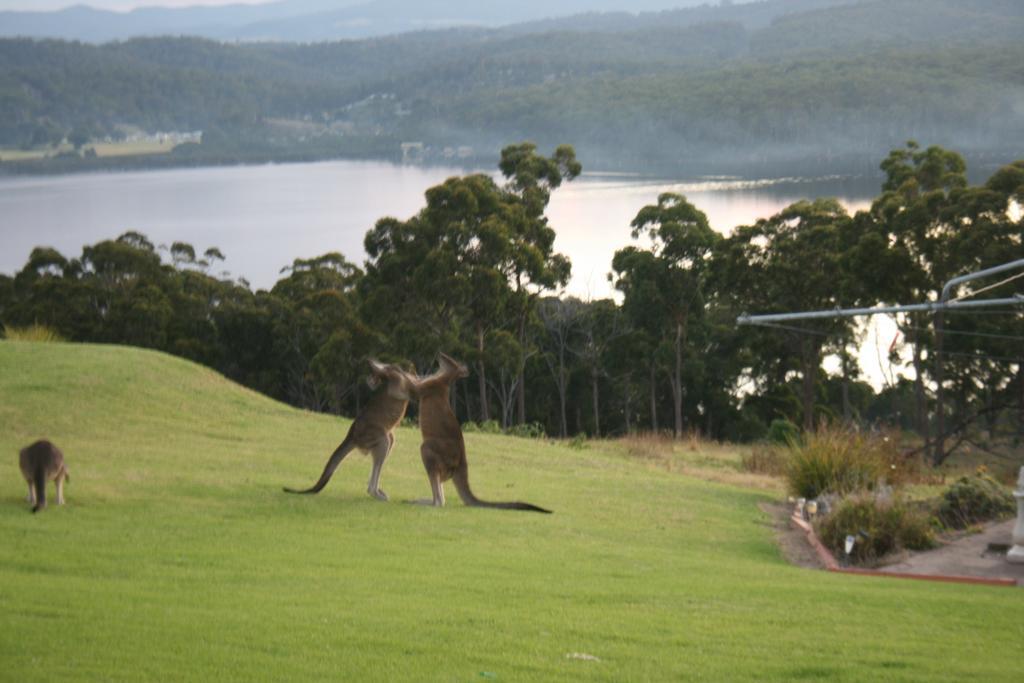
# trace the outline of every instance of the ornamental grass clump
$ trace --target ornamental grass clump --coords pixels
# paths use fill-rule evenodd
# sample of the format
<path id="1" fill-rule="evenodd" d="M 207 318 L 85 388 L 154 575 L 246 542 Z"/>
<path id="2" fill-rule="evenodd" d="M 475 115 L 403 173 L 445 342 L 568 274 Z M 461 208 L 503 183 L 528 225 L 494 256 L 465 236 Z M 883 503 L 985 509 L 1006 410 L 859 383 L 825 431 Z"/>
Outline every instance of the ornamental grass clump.
<path id="1" fill-rule="evenodd" d="M 786 473 L 787 480 L 791 493 L 812 500 L 824 494 L 846 495 L 860 491 L 869 491 L 884 483 L 895 485 L 901 483 L 904 475 L 902 459 L 894 442 L 885 435 L 863 433 L 848 429 L 824 427 L 805 434 L 802 441 L 790 441 Z"/>
<path id="2" fill-rule="evenodd" d="M 897 499 L 865 493 L 860 493 L 842 500 L 829 515 L 818 521 L 816 531 L 823 544 L 839 558 L 845 557 L 845 542 L 848 535 L 855 539 L 849 559 L 852 564 L 872 564 L 886 555 L 902 550 L 926 550 L 936 546 L 935 536 L 929 516 L 923 511 Z"/>

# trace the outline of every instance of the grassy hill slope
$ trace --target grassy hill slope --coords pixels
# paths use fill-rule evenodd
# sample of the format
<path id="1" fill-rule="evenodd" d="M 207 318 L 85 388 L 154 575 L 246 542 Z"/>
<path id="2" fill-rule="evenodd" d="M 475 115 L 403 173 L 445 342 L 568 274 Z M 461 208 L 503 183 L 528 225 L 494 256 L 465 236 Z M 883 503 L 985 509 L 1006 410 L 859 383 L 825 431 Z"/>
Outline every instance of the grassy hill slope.
<path id="1" fill-rule="evenodd" d="M 279 487 L 312 483 L 349 424 L 344 420 L 296 411 L 233 385 L 209 370 L 157 353 L 107 346 L 0 342 L 0 659 L 6 680 L 569 680 L 1004 680 L 1012 680 L 1023 632 L 1024 591 L 840 576 L 794 568 L 782 561 L 758 504 L 766 495 L 704 482 L 628 460 L 613 444 L 580 451 L 545 442 L 475 434 L 467 435 L 472 481 L 481 498 L 525 500 L 557 510 L 552 516 L 464 508 L 449 488 L 450 505 L 442 511 L 399 503 L 429 494 L 418 456 L 418 433 L 403 428 L 382 480 L 393 502 L 380 504 L 364 494 L 369 459 L 353 456 L 319 497 L 287 496 Z M 65 449 L 72 477 L 65 506 L 30 515 L 17 465 L 17 449 L 44 435 Z"/>

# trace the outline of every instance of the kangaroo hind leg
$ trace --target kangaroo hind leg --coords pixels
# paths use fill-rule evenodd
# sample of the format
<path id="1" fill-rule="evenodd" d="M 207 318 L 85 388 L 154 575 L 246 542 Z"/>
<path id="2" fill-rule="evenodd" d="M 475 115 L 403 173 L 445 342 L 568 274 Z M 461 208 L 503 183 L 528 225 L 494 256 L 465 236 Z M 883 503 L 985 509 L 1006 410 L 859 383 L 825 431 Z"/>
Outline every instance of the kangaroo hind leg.
<path id="1" fill-rule="evenodd" d="M 394 440 L 393 436 L 389 434 L 387 438 L 380 441 L 373 447 L 370 453 L 372 460 L 372 468 L 370 477 L 368 483 L 367 492 L 373 497 L 382 501 L 388 501 L 389 499 L 385 492 L 380 488 L 380 479 L 383 466 L 394 444 Z"/>
<path id="2" fill-rule="evenodd" d="M 421 446 L 421 457 L 426 470 L 432 493 L 432 500 L 422 502 L 438 507 L 443 507 L 445 503 L 445 498 L 443 486 L 443 460 L 430 444 L 424 442 Z"/>

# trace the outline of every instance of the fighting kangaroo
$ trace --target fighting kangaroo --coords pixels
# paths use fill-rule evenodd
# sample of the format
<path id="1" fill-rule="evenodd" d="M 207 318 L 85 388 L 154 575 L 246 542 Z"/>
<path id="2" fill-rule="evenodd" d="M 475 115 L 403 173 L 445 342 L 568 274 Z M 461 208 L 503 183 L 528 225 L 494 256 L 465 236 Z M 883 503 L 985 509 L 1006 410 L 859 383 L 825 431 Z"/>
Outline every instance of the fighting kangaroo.
<path id="1" fill-rule="evenodd" d="M 548 513 L 552 511 L 527 503 L 519 502 L 489 502 L 478 499 L 471 491 L 468 479 L 468 466 L 463 435 L 460 425 L 450 406 L 449 394 L 451 385 L 458 379 L 469 375 L 466 366 L 439 352 L 439 371 L 425 378 L 417 378 L 415 391 L 419 399 L 422 438 L 421 455 L 431 486 L 433 499 L 419 502 L 440 507 L 445 503 L 443 482 L 451 479 L 463 503 L 468 506 L 531 511 Z"/>
<path id="2" fill-rule="evenodd" d="M 315 494 L 324 488 L 343 459 L 353 450 L 357 448 L 372 455 L 373 463 L 367 490 L 370 495 L 382 501 L 387 501 L 388 497 L 380 487 L 380 476 L 383 465 L 394 444 L 395 438 L 393 431 L 402 420 L 413 391 L 413 378 L 399 367 L 389 364 L 383 364 L 371 359 L 369 363 L 372 374 L 368 381 L 371 387 L 376 389 L 363 410 L 355 419 L 344 439 L 330 457 L 319 480 L 310 489 L 300 490 L 284 488 L 285 493 Z"/>
<path id="3" fill-rule="evenodd" d="M 46 440 L 39 440 L 20 451 L 19 462 L 22 474 L 28 484 L 29 490 L 27 500 L 33 505 L 32 512 L 37 512 L 46 506 L 46 482 L 52 480 L 56 482 L 57 501 L 59 505 L 64 505 L 63 485 L 65 481 L 70 481 L 63 454 L 54 444 Z"/>

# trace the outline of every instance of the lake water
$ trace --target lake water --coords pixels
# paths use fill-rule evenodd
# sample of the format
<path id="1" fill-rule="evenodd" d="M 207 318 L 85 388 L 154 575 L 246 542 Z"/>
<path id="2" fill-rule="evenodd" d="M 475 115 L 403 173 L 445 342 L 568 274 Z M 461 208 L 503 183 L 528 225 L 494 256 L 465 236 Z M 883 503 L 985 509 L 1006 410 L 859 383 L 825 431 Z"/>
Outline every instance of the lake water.
<path id="1" fill-rule="evenodd" d="M 0 178 L 0 273 L 12 274 L 24 266 L 34 246 L 52 246 L 69 258 L 80 256 L 82 247 L 132 230 L 145 234 L 157 245 L 181 241 L 191 243 L 199 253 L 214 245 L 227 257 L 217 268 L 247 279 L 256 288 L 270 288 L 294 258 L 307 258 L 338 250 L 353 262 L 363 264 L 363 236 L 381 216 L 409 218 L 424 205 L 423 192 L 449 176 L 469 172 L 458 168 L 422 168 L 379 162 L 327 162 L 31 177 Z M 798 199 L 836 195 L 851 211 L 867 206 L 879 189 L 878 179 L 806 179 L 746 180 L 723 178 L 672 181 L 646 179 L 638 176 L 586 174 L 555 191 L 547 215 L 557 232 L 556 249 L 570 257 L 574 271 L 568 292 L 585 298 L 609 296 L 611 289 L 606 278 L 614 252 L 631 242 L 629 223 L 643 205 L 655 203 L 659 192 L 680 192 L 707 214 L 714 229 L 727 234 L 732 228 L 771 215 Z"/>

